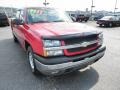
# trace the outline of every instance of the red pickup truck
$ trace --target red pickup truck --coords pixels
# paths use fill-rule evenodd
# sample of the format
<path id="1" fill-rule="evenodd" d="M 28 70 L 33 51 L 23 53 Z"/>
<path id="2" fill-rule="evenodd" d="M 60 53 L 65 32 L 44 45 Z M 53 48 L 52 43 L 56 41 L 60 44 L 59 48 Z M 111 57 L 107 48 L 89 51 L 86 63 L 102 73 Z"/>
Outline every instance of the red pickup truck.
<path id="1" fill-rule="evenodd" d="M 103 44 L 103 36 L 102 32 L 98 31 L 95 29 L 91 27 L 87 26 L 83 24 L 72 22 L 72 21 L 68 15 L 64 12 L 53 8 L 43 7 L 30 7 L 28 8 L 24 8 L 17 11 L 16 18 L 11 21 L 11 26 L 14 39 L 15 42 L 19 42 L 23 48 L 27 53 L 28 59 L 32 71 L 35 75 L 38 71 L 42 73 L 42 74 L 49 75 L 60 75 L 64 73 L 67 73 L 82 69 L 94 63 L 100 59 L 104 55 L 106 48 Z"/>

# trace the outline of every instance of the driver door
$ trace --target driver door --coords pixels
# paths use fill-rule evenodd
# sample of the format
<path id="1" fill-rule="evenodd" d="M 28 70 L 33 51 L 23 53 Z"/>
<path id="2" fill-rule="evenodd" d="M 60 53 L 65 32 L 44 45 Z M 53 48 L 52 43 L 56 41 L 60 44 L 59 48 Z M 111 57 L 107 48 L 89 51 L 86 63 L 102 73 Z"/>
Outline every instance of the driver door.
<path id="1" fill-rule="evenodd" d="M 24 29 L 24 24 L 19 24 L 21 25 L 14 24 L 13 26 L 14 34 L 17 38 L 19 42 L 22 46 L 23 48 L 24 46 L 24 42 L 25 38 L 24 35 L 25 27 Z M 21 10 L 19 10 L 18 12 L 17 10 L 16 19 L 22 20 L 24 22 L 25 21 L 24 18 L 24 12 Z"/>

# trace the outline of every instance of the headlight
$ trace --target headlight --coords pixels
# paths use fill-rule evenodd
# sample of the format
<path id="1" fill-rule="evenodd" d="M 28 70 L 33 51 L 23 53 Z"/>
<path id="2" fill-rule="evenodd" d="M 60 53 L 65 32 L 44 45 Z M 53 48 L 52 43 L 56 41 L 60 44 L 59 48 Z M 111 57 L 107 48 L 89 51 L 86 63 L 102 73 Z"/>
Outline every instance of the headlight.
<path id="1" fill-rule="evenodd" d="M 63 51 L 61 50 L 51 50 L 47 51 L 47 49 L 44 54 L 46 56 L 56 56 L 63 55 Z"/>
<path id="2" fill-rule="evenodd" d="M 57 40 L 43 40 L 44 46 L 47 47 L 54 47 L 61 46 L 61 42 Z"/>
<path id="3" fill-rule="evenodd" d="M 98 39 L 98 45 L 102 45 L 103 43 L 103 34 L 101 34 L 103 33 L 99 34 Z"/>
<path id="4" fill-rule="evenodd" d="M 61 42 L 58 40 L 43 40 L 44 48 L 44 56 L 47 56 L 45 57 L 50 56 L 56 56 L 63 55 L 63 50 L 46 50 L 46 48 L 59 47 L 61 46 Z"/>

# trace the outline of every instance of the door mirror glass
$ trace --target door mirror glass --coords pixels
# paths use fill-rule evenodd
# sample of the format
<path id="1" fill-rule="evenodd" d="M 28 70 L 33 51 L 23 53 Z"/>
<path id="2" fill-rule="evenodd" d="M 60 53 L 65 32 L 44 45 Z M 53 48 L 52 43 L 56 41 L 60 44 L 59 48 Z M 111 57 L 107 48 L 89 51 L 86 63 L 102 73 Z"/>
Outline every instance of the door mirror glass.
<path id="1" fill-rule="evenodd" d="M 13 24 L 18 25 L 23 25 L 24 23 L 24 21 L 19 19 L 13 19 L 12 23 L 13 21 Z"/>

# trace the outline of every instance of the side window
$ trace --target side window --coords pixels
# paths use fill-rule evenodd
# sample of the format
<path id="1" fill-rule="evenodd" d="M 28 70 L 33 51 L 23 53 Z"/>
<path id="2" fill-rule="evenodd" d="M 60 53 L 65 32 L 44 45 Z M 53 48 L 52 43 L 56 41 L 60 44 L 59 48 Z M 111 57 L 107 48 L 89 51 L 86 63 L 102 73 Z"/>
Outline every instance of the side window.
<path id="1" fill-rule="evenodd" d="M 120 21 L 120 16 L 116 16 L 116 21 Z"/>
<path id="2" fill-rule="evenodd" d="M 120 22 L 120 16 L 118 17 L 119 19 Z"/>
<path id="3" fill-rule="evenodd" d="M 20 19 L 20 11 L 17 11 L 16 15 L 16 19 Z"/>
<path id="4" fill-rule="evenodd" d="M 119 21 L 119 17 L 116 17 L 116 21 Z"/>
<path id="5" fill-rule="evenodd" d="M 21 9 L 20 13 L 20 17 L 19 17 L 21 21 L 22 19 L 24 22 L 24 13 Z"/>
<path id="6" fill-rule="evenodd" d="M 20 11 L 17 11 L 16 15 L 16 19 L 20 19 L 20 20 L 24 21 L 24 14 L 23 10 L 18 10 Z"/>

